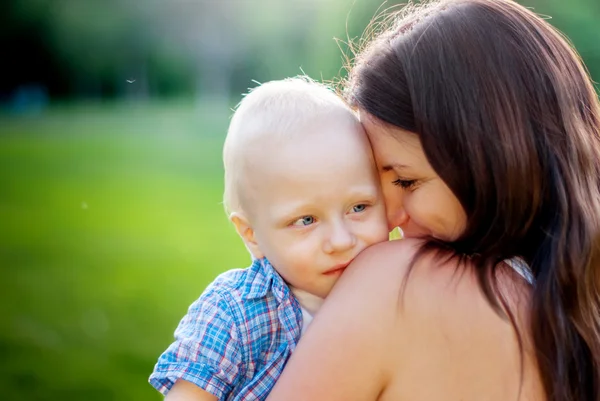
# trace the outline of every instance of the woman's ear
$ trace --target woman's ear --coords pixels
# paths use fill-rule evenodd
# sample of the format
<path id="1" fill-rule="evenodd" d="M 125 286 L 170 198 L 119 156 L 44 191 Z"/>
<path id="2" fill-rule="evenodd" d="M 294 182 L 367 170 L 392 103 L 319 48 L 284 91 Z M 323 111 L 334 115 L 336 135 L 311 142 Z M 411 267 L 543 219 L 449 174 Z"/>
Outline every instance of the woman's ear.
<path id="1" fill-rule="evenodd" d="M 259 247 L 255 237 L 254 231 L 248 220 L 244 214 L 239 212 L 235 212 L 230 214 L 229 218 L 235 227 L 237 232 L 244 242 L 245 246 L 255 259 L 260 259 L 264 257 Z"/>

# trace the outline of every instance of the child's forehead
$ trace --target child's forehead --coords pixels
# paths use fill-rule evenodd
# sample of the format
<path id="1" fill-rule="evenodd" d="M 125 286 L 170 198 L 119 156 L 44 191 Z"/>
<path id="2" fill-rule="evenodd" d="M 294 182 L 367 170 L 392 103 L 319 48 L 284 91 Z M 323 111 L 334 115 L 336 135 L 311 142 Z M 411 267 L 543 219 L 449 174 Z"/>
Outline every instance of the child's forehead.
<path id="1" fill-rule="evenodd" d="M 287 141 L 279 141 L 271 143 L 265 143 L 261 148 L 257 148 L 246 164 L 247 181 L 259 187 L 268 181 L 276 183 L 272 188 L 282 188 L 290 183 L 299 185 L 306 184 L 308 189 L 312 185 L 323 185 L 327 186 L 329 181 L 334 181 L 345 175 L 354 176 L 360 176 L 364 172 L 368 175 L 374 167 L 371 150 L 365 134 L 359 130 L 360 126 L 356 127 L 330 126 L 323 130 L 309 130 L 302 134 L 295 135 Z"/>
<path id="2" fill-rule="evenodd" d="M 368 140 L 363 128 L 357 120 L 335 116 L 330 117 L 317 118 L 291 128 L 290 132 L 278 132 L 270 133 L 256 143 L 256 148 L 261 149 L 265 155 L 281 163 L 285 164 L 293 160 L 311 162 L 324 161 L 337 159 L 340 153 L 348 152 L 352 154 L 370 149 Z"/>
<path id="3" fill-rule="evenodd" d="M 250 124 L 239 124 L 246 132 L 239 132 L 241 141 L 235 147 L 239 163 L 232 164 L 227 168 L 236 170 L 238 191 L 244 196 L 246 202 L 264 202 L 264 191 L 276 197 L 289 194 L 293 202 L 295 190 L 302 188 L 297 197 L 304 196 L 302 191 L 314 192 L 331 186 L 331 182 L 348 173 L 356 176 L 373 169 L 372 152 L 366 135 L 357 117 L 348 109 L 338 109 L 333 112 L 323 113 L 284 121 L 285 117 L 276 118 L 272 112 L 269 116 L 269 120 L 256 121 Z M 343 187 L 337 192 L 344 192 Z M 346 182 L 352 181 L 349 177 Z"/>
<path id="4" fill-rule="evenodd" d="M 376 198 L 378 191 L 378 179 L 373 165 L 364 157 L 356 159 L 349 157 L 336 158 L 333 163 L 323 164 L 322 158 L 309 163 L 296 163 L 297 158 L 289 163 L 281 163 L 278 168 L 271 168 L 258 175 L 254 175 L 253 179 L 247 182 L 249 186 L 248 199 L 253 203 L 253 207 L 257 212 L 256 217 L 265 219 L 269 221 L 280 221 L 296 215 L 334 209 L 338 211 L 354 203 Z"/>
<path id="5" fill-rule="evenodd" d="M 347 142 L 359 142 L 368 147 L 368 141 L 361 124 L 355 115 L 345 110 L 337 110 L 337 111 L 300 118 L 292 118 L 285 116 L 272 114 L 254 119 L 248 119 L 245 124 L 239 124 L 242 128 L 229 137 L 229 147 L 233 145 L 236 150 L 237 156 L 256 163 L 258 158 L 271 158 L 288 152 L 297 153 L 297 147 L 321 147 L 333 140 L 336 144 L 341 145 Z"/>

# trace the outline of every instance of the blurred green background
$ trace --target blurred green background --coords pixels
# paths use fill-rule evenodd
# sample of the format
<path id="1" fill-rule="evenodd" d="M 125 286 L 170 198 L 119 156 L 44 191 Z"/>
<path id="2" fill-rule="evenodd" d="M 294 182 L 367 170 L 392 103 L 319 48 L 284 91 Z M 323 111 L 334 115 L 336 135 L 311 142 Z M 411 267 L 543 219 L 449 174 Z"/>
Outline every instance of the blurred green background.
<path id="1" fill-rule="evenodd" d="M 382 0 L 168 0 L 5 0 L 0 3 L 0 47 L 3 51 L 3 72 L 0 76 L 0 259 L 2 274 L 0 282 L 0 398 L 10 400 L 107 400 L 162 399 L 146 382 L 159 353 L 170 343 L 175 325 L 214 275 L 229 268 L 246 266 L 250 258 L 227 222 L 221 204 L 222 183 L 221 148 L 231 111 L 244 92 L 255 83 L 305 73 L 315 78 L 331 79 L 341 74 L 342 54 L 333 38 L 357 37 L 380 6 Z M 529 0 L 524 3 L 545 15 L 573 41 L 595 79 L 600 80 L 600 2 L 596 0 Z"/>

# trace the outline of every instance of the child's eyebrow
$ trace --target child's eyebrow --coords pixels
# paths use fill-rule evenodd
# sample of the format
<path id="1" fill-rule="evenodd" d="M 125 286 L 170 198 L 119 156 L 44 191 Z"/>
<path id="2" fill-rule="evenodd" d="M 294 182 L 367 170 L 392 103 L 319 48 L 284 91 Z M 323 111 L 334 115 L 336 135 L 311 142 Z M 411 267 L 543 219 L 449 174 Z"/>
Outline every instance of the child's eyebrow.
<path id="1" fill-rule="evenodd" d="M 316 206 L 313 203 L 306 202 L 302 203 L 298 203 L 292 206 L 287 207 L 282 210 L 278 210 L 276 213 L 276 220 L 282 223 L 286 223 L 290 220 L 300 217 L 304 215 L 310 214 L 310 210 Z"/>
<path id="2" fill-rule="evenodd" d="M 363 186 L 354 188 L 350 188 L 347 193 L 348 193 L 349 197 L 357 198 L 359 201 L 361 197 L 362 198 L 373 198 L 377 196 L 377 193 L 376 186 L 372 186 L 371 185 L 367 186 Z"/>
<path id="3" fill-rule="evenodd" d="M 320 203 L 318 199 L 313 200 L 307 200 L 299 201 L 277 211 L 277 219 L 283 221 L 288 220 L 309 214 L 314 210 L 319 208 Z M 372 201 L 376 199 L 378 194 L 375 185 L 363 186 L 348 189 L 346 193 L 348 199 L 352 199 L 353 202 L 368 201 Z"/>

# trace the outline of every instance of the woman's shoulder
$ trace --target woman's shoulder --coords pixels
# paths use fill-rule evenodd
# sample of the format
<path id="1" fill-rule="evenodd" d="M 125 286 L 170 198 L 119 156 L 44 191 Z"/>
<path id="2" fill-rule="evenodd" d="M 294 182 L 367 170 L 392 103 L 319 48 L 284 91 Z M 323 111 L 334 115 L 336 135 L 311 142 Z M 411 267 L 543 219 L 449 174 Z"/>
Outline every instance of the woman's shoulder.
<path id="1" fill-rule="evenodd" d="M 454 259 L 425 254 L 415 258 L 423 242 L 407 239 L 375 245 L 363 251 L 346 270 L 334 288 L 300 342 L 269 399 L 278 400 L 322 399 L 335 400 L 429 400 L 452 399 L 477 400 L 484 393 L 489 401 L 516 399 L 519 391 L 520 368 L 519 347 L 509 323 L 494 311 L 479 288 L 477 277 L 469 263 L 459 270 Z M 524 390 L 528 393 L 526 377 Z"/>
<path id="2" fill-rule="evenodd" d="M 481 298 L 482 294 L 474 267 L 468 261 L 459 263 L 457 258 L 443 250 L 432 252 L 418 253 L 424 241 L 413 239 L 404 239 L 377 244 L 363 251 L 349 267 L 340 280 L 339 286 L 355 286 L 365 292 L 372 291 L 380 296 L 386 292 L 402 305 L 411 299 L 413 306 L 434 306 L 440 302 L 446 304 L 450 301 L 457 298 Z M 415 304 L 416 299 L 421 302 Z"/>
<path id="3" fill-rule="evenodd" d="M 387 347 L 386 368 L 389 376 L 386 394 L 381 399 L 399 399 L 398 394 L 411 394 L 411 399 L 443 399 L 450 393 L 470 400 L 479 391 L 491 391 L 494 395 L 489 399 L 507 399 L 519 388 L 519 347 L 511 321 L 493 307 L 482 291 L 474 266 L 468 261 L 460 263 L 450 254 L 428 252 L 416 256 L 423 242 L 415 240 L 400 240 L 376 245 L 366 250 L 357 259 L 340 285 L 339 291 L 350 298 L 354 292 L 362 295 L 364 307 L 357 319 L 365 321 L 369 327 L 383 327 L 377 340 Z M 478 384 L 464 378 L 478 376 L 489 378 L 490 389 L 480 388 Z M 516 316 L 527 310 L 527 302 L 512 302 L 508 302 L 523 310 L 514 310 Z M 435 386 L 431 385 L 431 377 L 441 378 Z"/>
<path id="4" fill-rule="evenodd" d="M 359 294 L 370 299 L 376 299 L 376 307 L 380 308 L 384 306 L 395 310 L 399 319 L 405 320 L 416 314 L 420 315 L 419 324 L 425 324 L 424 317 L 430 317 L 432 324 L 438 325 L 441 320 L 457 320 L 464 324 L 469 323 L 479 324 L 483 315 L 495 320 L 499 317 L 497 311 L 491 304 L 482 290 L 475 267 L 467 260 L 460 260 L 452 254 L 443 250 L 419 253 L 424 241 L 413 239 L 404 239 L 374 245 L 362 252 L 348 268 L 336 286 L 342 292 L 346 286 L 349 294 Z M 518 285 L 512 285 L 513 275 L 500 274 L 500 288 L 509 288 L 517 290 L 514 294 L 506 294 L 509 305 L 514 303 L 510 299 L 522 295 Z M 522 307 L 524 302 L 514 302 Z M 506 282 L 512 283 L 507 287 Z"/>

